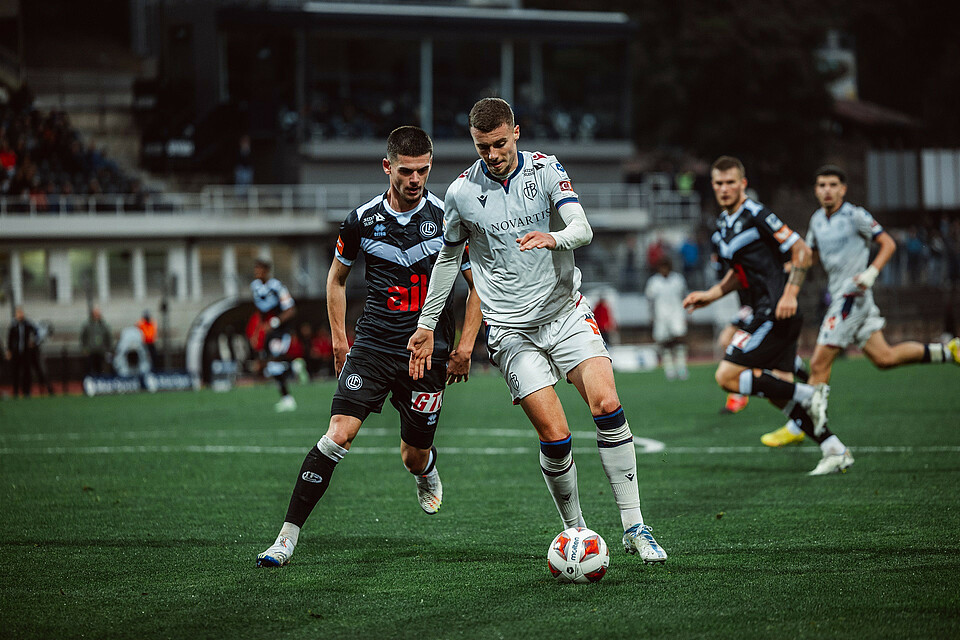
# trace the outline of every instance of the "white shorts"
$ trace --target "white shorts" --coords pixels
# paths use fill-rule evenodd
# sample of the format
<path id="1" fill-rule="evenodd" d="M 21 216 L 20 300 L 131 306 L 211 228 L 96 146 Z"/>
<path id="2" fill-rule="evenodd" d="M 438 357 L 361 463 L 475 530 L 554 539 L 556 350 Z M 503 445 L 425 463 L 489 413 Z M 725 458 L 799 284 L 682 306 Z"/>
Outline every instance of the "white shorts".
<path id="1" fill-rule="evenodd" d="M 828 309 L 820 328 L 817 343 L 844 349 L 855 342 L 860 349 L 874 332 L 884 329 L 885 321 L 871 295 L 866 296 L 840 297 L 833 301 Z"/>
<path id="2" fill-rule="evenodd" d="M 491 362 L 498 368 L 508 385 L 515 404 L 525 397 L 538 390 L 555 385 L 579 364 L 593 357 L 610 357 L 595 321 L 592 310 L 586 300 L 582 298 L 577 308 L 567 316 L 540 327 L 530 328 L 516 328 L 497 326 L 489 326 L 487 334 L 487 347 Z"/>
<path id="3" fill-rule="evenodd" d="M 681 307 L 676 313 L 663 314 L 654 318 L 652 335 L 654 342 L 662 344 L 686 336 L 687 332 L 687 324 L 685 314 Z"/>

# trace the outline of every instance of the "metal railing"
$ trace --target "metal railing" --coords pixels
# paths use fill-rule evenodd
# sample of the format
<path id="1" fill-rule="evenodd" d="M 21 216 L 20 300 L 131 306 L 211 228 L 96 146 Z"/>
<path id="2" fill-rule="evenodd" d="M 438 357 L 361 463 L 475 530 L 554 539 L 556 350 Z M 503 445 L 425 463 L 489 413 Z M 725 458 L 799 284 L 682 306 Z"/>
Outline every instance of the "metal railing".
<path id="1" fill-rule="evenodd" d="M 171 215 L 235 216 L 318 216 L 329 221 L 338 222 L 352 209 L 376 196 L 381 186 L 367 184 L 346 185 L 254 185 L 245 187 L 229 185 L 211 185 L 192 193 L 166 193 L 142 195 L 26 196 L 0 196 L 0 217 L 29 216 L 114 215 L 118 216 L 163 214 Z M 586 212 L 596 211 L 629 214 L 644 210 L 654 221 L 691 222 L 700 220 L 700 198 L 696 192 L 682 193 L 651 183 L 635 184 L 579 184 L 575 187 Z"/>

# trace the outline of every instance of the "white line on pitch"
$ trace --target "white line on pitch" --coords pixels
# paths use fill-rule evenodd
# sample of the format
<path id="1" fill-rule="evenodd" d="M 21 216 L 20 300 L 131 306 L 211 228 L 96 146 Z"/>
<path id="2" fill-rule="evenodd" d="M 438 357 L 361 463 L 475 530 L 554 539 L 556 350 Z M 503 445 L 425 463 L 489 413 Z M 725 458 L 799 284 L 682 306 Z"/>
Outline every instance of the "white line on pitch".
<path id="1" fill-rule="evenodd" d="M 116 454 L 178 453 L 234 454 L 239 453 L 266 454 L 303 454 L 307 449 L 303 447 L 282 446 L 232 445 L 121 445 L 115 446 L 50 447 L 38 448 L 0 448 L 0 455 L 93 455 Z M 639 443 L 637 449 L 640 454 L 662 453 L 667 454 L 722 454 L 755 453 L 770 450 L 766 447 L 669 447 L 652 450 Z M 960 453 L 960 446 L 865 446 L 854 448 L 857 453 Z M 438 447 L 443 454 L 489 455 L 532 454 L 537 450 L 533 447 Z M 351 454 L 396 454 L 400 447 L 368 447 L 358 446 L 351 449 Z M 596 451 L 596 448 L 578 447 L 573 451 L 581 455 Z"/>

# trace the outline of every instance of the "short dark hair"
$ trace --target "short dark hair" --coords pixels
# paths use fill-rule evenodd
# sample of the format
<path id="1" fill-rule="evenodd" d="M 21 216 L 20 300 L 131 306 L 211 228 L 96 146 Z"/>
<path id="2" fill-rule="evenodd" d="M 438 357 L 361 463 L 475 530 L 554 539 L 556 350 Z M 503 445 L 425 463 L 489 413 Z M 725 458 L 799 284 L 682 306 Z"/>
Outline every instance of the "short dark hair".
<path id="1" fill-rule="evenodd" d="M 507 101 L 497 97 L 487 97 L 476 102 L 469 113 L 469 126 L 487 134 L 505 123 L 511 130 L 515 125 L 515 120 L 513 110 Z"/>
<path id="2" fill-rule="evenodd" d="M 844 170 L 838 166 L 831 164 L 827 164 L 818 169 L 815 175 L 815 179 L 824 176 L 836 176 L 842 184 L 847 184 L 847 176 Z"/>
<path id="3" fill-rule="evenodd" d="M 716 159 L 711 167 L 711 172 L 715 170 L 720 171 L 726 171 L 737 168 L 742 178 L 746 178 L 745 168 L 741 161 L 736 157 L 724 155 Z"/>
<path id="4" fill-rule="evenodd" d="M 261 267 L 269 271 L 272 267 L 271 261 L 265 258 L 256 258 L 254 262 L 255 267 Z"/>
<path id="5" fill-rule="evenodd" d="M 433 153 L 433 143 L 429 135 L 421 128 L 414 126 L 402 126 L 393 130 L 389 135 L 387 141 L 387 157 L 391 162 L 396 161 L 399 156 L 417 157 Z"/>

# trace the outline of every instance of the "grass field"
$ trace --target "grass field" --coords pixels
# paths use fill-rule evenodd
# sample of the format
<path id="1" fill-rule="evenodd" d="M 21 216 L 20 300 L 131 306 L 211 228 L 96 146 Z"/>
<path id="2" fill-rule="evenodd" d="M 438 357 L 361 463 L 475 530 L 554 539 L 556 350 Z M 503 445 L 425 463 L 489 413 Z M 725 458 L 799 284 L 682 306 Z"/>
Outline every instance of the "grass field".
<path id="1" fill-rule="evenodd" d="M 304 453 L 325 430 L 333 386 L 327 383 L 293 388 L 301 408 L 294 414 L 274 415 L 275 390 L 267 385 L 219 394 L 208 392 L 94 398 L 62 397 L 0 402 L 0 638 L 543 638 L 955 638 L 960 636 L 960 421 L 957 411 L 960 369 L 944 366 L 914 367 L 881 374 L 861 359 L 837 363 L 831 397 L 831 426 L 854 451 L 857 463 L 845 476 L 807 478 L 820 455 L 813 445 L 767 451 L 758 435 L 783 423 L 782 415 L 757 399 L 739 416 L 717 415 L 723 399 L 708 366 L 695 367 L 687 383 L 667 383 L 659 372 L 617 376 L 620 394 L 635 434 L 665 443 L 663 451 L 638 455 L 643 515 L 671 556 L 665 566 L 647 568 L 621 550 L 619 518 L 598 458 L 590 415 L 568 384 L 560 389 L 572 425 L 585 520 L 611 545 L 611 566 L 602 582 L 592 585 L 557 585 L 546 568 L 546 547 L 561 526 L 538 469 L 535 434 L 497 377 L 481 374 L 448 392 L 438 439 L 445 502 L 437 517 L 420 512 L 412 479 L 399 461 L 396 414 L 391 408 L 368 420 L 303 533 L 290 566 L 258 571 L 254 556 L 274 540 Z"/>

